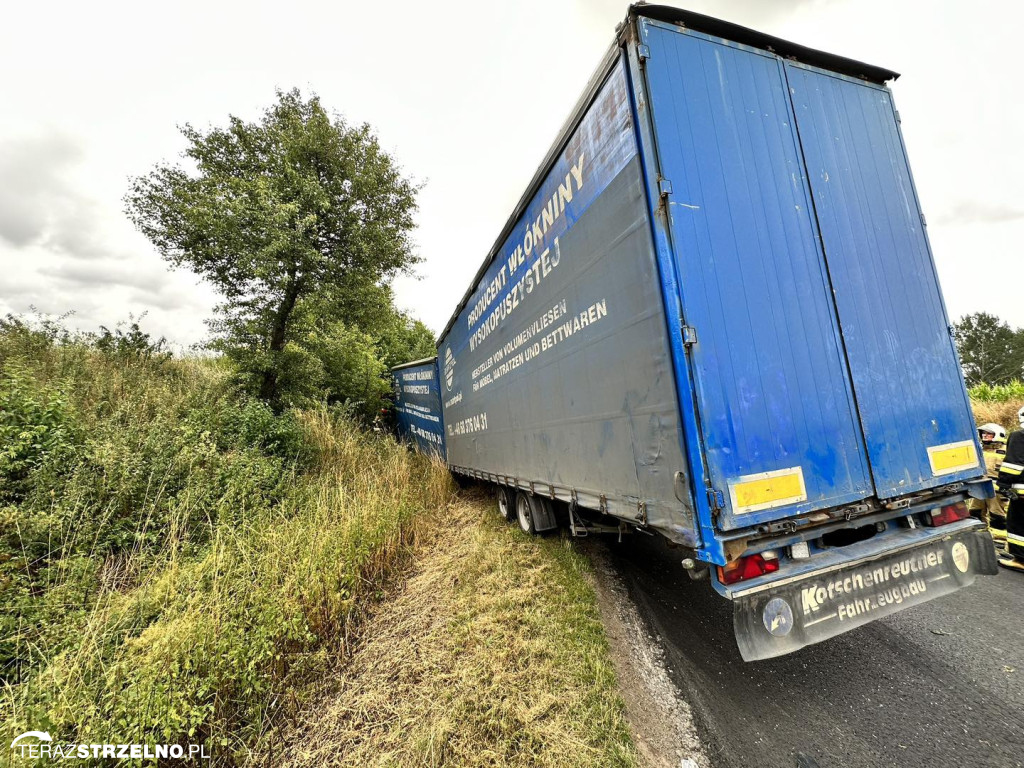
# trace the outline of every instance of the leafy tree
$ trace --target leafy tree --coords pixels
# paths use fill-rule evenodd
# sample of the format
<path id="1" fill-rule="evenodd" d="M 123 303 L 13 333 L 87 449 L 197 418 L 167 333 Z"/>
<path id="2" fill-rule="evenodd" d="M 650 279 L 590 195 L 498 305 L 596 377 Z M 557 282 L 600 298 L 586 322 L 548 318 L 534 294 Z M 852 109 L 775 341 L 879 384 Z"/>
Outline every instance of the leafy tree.
<path id="1" fill-rule="evenodd" d="M 334 322 L 322 333 L 316 336 L 312 349 L 322 366 L 322 388 L 327 394 L 328 402 L 346 403 L 352 412 L 370 421 L 384 405 L 384 397 L 390 392 L 390 385 L 386 377 L 388 368 L 380 358 L 375 340 L 370 334 L 340 322 Z"/>
<path id="2" fill-rule="evenodd" d="M 425 324 L 408 316 L 404 313 L 395 311 L 387 321 L 381 324 L 377 339 L 377 344 L 381 359 L 387 368 L 404 363 L 433 356 L 436 352 L 436 343 L 434 335 Z"/>
<path id="3" fill-rule="evenodd" d="M 338 306 L 333 296 L 311 298 L 297 307 L 293 321 L 295 341 L 286 346 L 285 354 L 287 362 L 282 373 L 282 389 L 299 397 L 325 399 L 330 403 L 347 403 L 351 411 L 371 420 L 385 403 L 384 398 L 390 391 L 388 369 L 395 365 L 435 354 L 434 336 L 425 325 L 396 310 L 388 286 L 365 287 L 344 293 L 347 299 L 359 298 L 349 306 Z M 351 318 L 348 323 L 338 318 Z"/>
<path id="4" fill-rule="evenodd" d="M 979 312 L 963 317 L 954 327 L 954 335 L 966 380 L 971 387 L 979 384 L 1000 385 L 1020 377 L 1024 366 L 1024 331 L 1011 329 L 1009 325 L 992 314 Z"/>
<path id="5" fill-rule="evenodd" d="M 410 246 L 416 188 L 380 146 L 369 125 L 349 126 L 341 117 L 328 115 L 316 95 L 306 98 L 296 90 L 277 93 L 277 102 L 254 123 L 232 116 L 227 127 L 201 131 L 187 124 L 181 131 L 189 143 L 185 154 L 194 169 L 161 164 L 147 175 L 135 179 L 125 200 L 128 216 L 170 264 L 188 267 L 208 280 L 224 296 L 214 321 L 215 345 L 233 359 L 260 397 L 278 407 L 302 397 L 302 378 L 323 363 L 310 359 L 309 323 L 299 321 L 317 309 L 331 320 L 358 327 L 382 308 L 373 304 L 388 293 L 384 288 L 397 273 L 410 270 L 417 261 Z"/>

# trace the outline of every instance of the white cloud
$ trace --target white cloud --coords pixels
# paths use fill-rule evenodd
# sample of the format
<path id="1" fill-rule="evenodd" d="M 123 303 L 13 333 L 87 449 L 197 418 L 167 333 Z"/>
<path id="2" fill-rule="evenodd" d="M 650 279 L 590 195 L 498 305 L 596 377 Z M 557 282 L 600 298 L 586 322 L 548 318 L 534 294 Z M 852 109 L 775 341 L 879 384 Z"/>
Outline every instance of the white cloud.
<path id="1" fill-rule="evenodd" d="M 937 220 L 938 224 L 948 225 L 982 223 L 996 224 L 1024 219 L 1024 203 L 1008 204 L 1000 202 L 987 202 L 975 200 L 958 200 Z"/>
<path id="2" fill-rule="evenodd" d="M 0 219 L 0 311 L 15 311 L 31 302 L 53 314 L 75 308 L 79 325 L 108 324 L 148 309 L 147 326 L 185 344 L 200 339 L 215 296 L 188 274 L 171 272 L 121 213 L 129 177 L 178 156 L 184 145 L 175 125 L 222 123 L 230 112 L 251 119 L 273 99 L 274 87 L 311 89 L 354 122 L 369 121 L 409 174 L 428 182 L 421 194 L 417 238 L 422 280 L 402 279 L 395 285 L 398 303 L 441 330 L 626 13 L 626 3 L 615 0 L 540 0 L 467 6 L 399 0 L 382 7 L 364 3 L 189 1 L 161 6 L 109 1 L 85 5 L 65 0 L 51 5 L 21 3 L 7 9 L 0 53 Z M 1016 7 L 982 0 L 966 15 L 952 0 L 893 3 L 886 0 L 693 0 L 692 9 L 905 73 L 893 87 L 951 315 L 990 308 L 989 285 L 1013 298 L 1022 272 L 1019 243 L 1024 242 L 1024 219 L 1014 216 L 1024 198 L 1024 157 L 1018 147 L 1017 126 L 1024 124 L 1014 38 L 1020 14 Z M 1011 324 L 1024 325 L 1024 303 L 1007 299 L 998 310 Z M 11 33 L 45 28 L 46 36 Z"/>
<path id="3" fill-rule="evenodd" d="M 0 239 L 6 240 L 8 244 L 19 247 L 43 240 L 56 224 L 60 227 L 65 208 L 76 208 L 75 196 L 68 186 L 65 176 L 66 169 L 81 160 L 82 149 L 72 137 L 52 132 L 43 135 L 11 138 L 0 142 L 0 179 L 4 180 L 0 188 Z"/>

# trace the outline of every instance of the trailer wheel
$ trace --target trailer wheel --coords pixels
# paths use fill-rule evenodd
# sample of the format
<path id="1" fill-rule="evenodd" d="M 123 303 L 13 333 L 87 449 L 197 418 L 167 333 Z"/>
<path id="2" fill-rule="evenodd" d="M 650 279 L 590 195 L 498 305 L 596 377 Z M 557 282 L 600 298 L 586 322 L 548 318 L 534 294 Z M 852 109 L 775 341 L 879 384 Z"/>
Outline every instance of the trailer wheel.
<path id="1" fill-rule="evenodd" d="M 516 517 L 515 502 L 515 497 L 512 491 L 506 487 L 499 485 L 496 492 L 498 508 L 499 513 L 505 520 L 510 522 Z"/>
<path id="2" fill-rule="evenodd" d="M 531 502 L 529 497 L 526 493 L 520 492 L 516 495 L 516 515 L 520 529 L 525 533 L 531 535 L 535 533 L 535 528 Z"/>

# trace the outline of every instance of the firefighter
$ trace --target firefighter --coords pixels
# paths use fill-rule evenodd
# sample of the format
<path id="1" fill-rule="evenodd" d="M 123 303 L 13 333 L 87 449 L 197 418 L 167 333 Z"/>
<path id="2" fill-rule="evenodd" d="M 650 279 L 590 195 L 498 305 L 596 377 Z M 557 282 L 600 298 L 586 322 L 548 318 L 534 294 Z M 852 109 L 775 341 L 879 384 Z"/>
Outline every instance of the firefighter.
<path id="1" fill-rule="evenodd" d="M 1005 454 L 1006 440 L 1006 430 L 998 424 L 988 423 L 978 428 L 979 437 L 981 442 L 988 476 L 998 482 L 999 471 Z M 1000 495 L 986 500 L 970 499 L 969 508 L 972 514 L 990 527 L 999 528 L 999 533 L 993 533 L 993 538 L 1002 539 L 1002 531 L 1005 527 L 1005 501 Z"/>
<path id="2" fill-rule="evenodd" d="M 1000 565 L 1024 572 L 1024 406 L 1018 411 L 1018 418 L 1021 428 L 1010 435 L 1007 444 L 1006 453 L 998 475 L 998 486 L 1010 499 L 1007 511 L 1006 542 L 1007 555 L 999 560 Z"/>

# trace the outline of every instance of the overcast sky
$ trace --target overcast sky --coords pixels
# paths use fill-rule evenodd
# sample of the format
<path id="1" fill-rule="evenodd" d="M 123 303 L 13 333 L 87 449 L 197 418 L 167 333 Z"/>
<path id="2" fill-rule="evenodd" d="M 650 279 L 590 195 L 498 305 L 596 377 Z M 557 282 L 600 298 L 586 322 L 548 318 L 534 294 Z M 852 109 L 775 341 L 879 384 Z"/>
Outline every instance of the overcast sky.
<path id="1" fill-rule="evenodd" d="M 222 124 L 229 113 L 251 120 L 273 101 L 275 88 L 314 90 L 326 105 L 353 122 L 369 122 L 408 174 L 424 183 L 415 238 L 422 261 L 418 279 L 401 278 L 396 285 L 398 303 L 437 331 L 443 327 L 607 46 L 627 6 L 617 0 L 520 0 L 514 3 L 435 4 L 421 0 L 393 0 L 387 3 L 189 0 L 165 3 L 56 1 L 6 6 L 0 41 L 0 312 L 75 313 L 72 323 L 87 330 L 146 312 L 144 327 L 183 346 L 201 340 L 215 295 L 188 273 L 171 272 L 124 217 L 122 201 L 129 179 L 161 161 L 176 160 L 185 145 L 176 126 Z M 1024 150 L 1024 105 L 1019 35 L 1023 14 L 1018 3 L 878 0 L 692 0 L 686 7 L 903 73 L 893 88 L 950 315 L 988 310 L 1024 327 Z"/>

